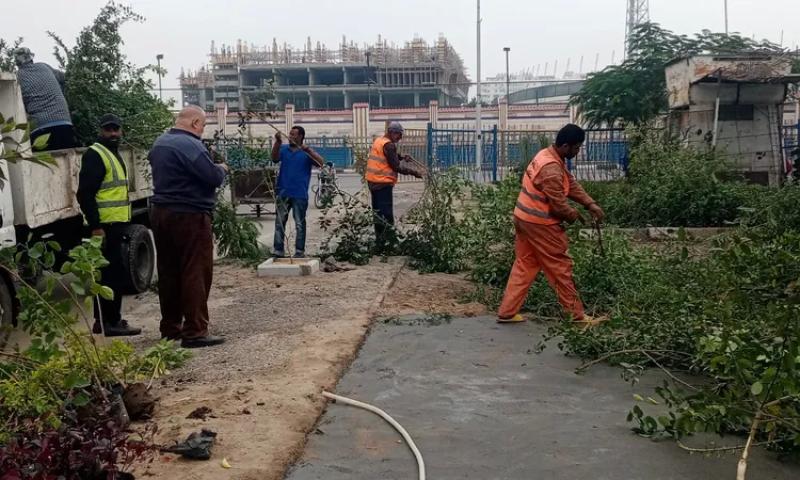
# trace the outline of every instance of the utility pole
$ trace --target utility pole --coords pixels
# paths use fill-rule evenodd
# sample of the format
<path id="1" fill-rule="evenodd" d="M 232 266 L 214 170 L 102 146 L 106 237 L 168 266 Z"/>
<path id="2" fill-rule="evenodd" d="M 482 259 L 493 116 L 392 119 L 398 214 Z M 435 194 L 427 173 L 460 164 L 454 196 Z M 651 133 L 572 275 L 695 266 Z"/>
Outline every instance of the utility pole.
<path id="1" fill-rule="evenodd" d="M 481 25 L 480 4 L 480 0 L 477 0 L 477 67 L 476 71 L 477 79 L 476 110 L 476 137 L 475 141 L 476 151 L 476 165 L 479 173 L 482 166 L 482 143 L 481 139 L 482 129 L 482 114 L 481 109 L 482 105 L 481 84 Z"/>
<path id="2" fill-rule="evenodd" d="M 724 0 L 724 21 L 725 33 L 727 36 L 729 32 L 728 23 L 728 1 Z"/>
<path id="3" fill-rule="evenodd" d="M 510 86 L 509 63 L 509 57 L 510 47 L 504 47 L 503 49 L 505 53 L 506 67 L 506 103 L 510 105 Z"/>
<path id="4" fill-rule="evenodd" d="M 159 95 L 160 101 L 164 102 L 163 101 L 162 84 L 162 80 L 161 61 L 164 57 L 164 55 L 162 54 L 157 54 L 156 59 L 157 59 L 158 73 L 158 79 Z"/>

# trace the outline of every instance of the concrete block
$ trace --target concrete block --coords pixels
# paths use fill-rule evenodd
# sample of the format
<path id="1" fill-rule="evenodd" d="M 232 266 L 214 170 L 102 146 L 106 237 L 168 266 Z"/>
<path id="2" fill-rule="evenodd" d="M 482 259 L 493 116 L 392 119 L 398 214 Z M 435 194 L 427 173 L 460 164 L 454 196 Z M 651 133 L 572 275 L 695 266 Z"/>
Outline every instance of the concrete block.
<path id="1" fill-rule="evenodd" d="M 320 264 L 318 259 L 306 258 L 270 258 L 258 266 L 257 273 L 259 277 L 267 277 L 271 276 L 275 277 L 302 276 L 310 275 L 319 271 Z"/>

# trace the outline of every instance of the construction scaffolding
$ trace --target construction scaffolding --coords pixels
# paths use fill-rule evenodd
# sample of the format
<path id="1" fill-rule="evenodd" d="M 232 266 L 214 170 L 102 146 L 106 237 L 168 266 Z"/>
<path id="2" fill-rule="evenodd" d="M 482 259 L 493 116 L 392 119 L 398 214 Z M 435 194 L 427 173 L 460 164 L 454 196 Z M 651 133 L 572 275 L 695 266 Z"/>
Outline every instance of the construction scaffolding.
<path id="1" fill-rule="evenodd" d="M 320 42 L 313 43 L 310 36 L 300 49 L 273 39 L 272 45 L 257 46 L 238 40 L 234 46 L 211 43 L 210 64 L 194 72 L 182 73 L 180 80 L 185 102 L 196 103 L 197 99 L 204 100 L 200 105 L 206 108 L 210 102 L 225 101 L 233 112 L 238 109 L 240 102 L 247 106 L 253 93 L 274 93 L 278 108 L 288 103 L 295 104 L 298 109 L 328 109 L 349 108 L 354 102 L 365 102 L 375 107 L 411 107 L 425 105 L 431 100 L 437 100 L 443 105 L 458 105 L 466 102 L 469 82 L 462 59 L 445 37 L 441 36 L 431 45 L 417 37 L 398 46 L 379 36 L 375 43 L 358 45 L 344 37 L 335 50 Z M 213 99 L 205 98 L 197 91 L 204 88 L 213 88 Z"/>

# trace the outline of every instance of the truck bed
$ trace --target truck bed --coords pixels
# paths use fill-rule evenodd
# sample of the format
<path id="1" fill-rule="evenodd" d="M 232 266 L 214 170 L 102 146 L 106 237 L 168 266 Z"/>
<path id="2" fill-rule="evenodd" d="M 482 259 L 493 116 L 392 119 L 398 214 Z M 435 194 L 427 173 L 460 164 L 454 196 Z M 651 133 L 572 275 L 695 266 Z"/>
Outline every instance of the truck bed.
<path id="1" fill-rule="evenodd" d="M 50 152 L 58 166 L 49 168 L 29 162 L 20 162 L 8 165 L 10 183 L 5 188 L 11 188 L 14 201 L 14 225 L 26 225 L 32 229 L 61 220 L 81 215 L 76 196 L 81 157 L 86 148 L 54 151 Z M 149 164 L 143 152 L 120 148 L 120 153 L 126 164 L 129 178 L 130 200 L 134 201 L 146 198 L 152 195 L 152 187 Z"/>

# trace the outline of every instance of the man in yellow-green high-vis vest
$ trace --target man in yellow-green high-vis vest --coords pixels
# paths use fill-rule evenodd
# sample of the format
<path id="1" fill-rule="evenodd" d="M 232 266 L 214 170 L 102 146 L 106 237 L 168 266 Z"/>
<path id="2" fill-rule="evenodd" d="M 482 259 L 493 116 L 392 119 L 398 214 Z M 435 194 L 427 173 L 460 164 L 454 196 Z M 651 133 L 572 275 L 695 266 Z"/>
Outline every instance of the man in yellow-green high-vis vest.
<path id="1" fill-rule="evenodd" d="M 124 228 L 131 222 L 131 208 L 129 200 L 127 170 L 124 162 L 119 155 L 118 149 L 122 136 L 122 120 L 114 114 L 106 114 L 99 120 L 100 132 L 97 141 L 89 147 L 82 157 L 77 196 L 85 222 L 91 235 L 104 237 L 103 253 L 110 264 L 101 271 L 101 283 L 115 291 L 114 299 L 110 300 L 100 298 L 95 300 L 94 313 L 95 321 L 93 333 L 103 333 L 107 336 L 131 336 L 141 334 L 141 329 L 132 327 L 121 317 L 122 295 L 118 294 L 118 286 L 122 273 L 120 254 Z"/>

